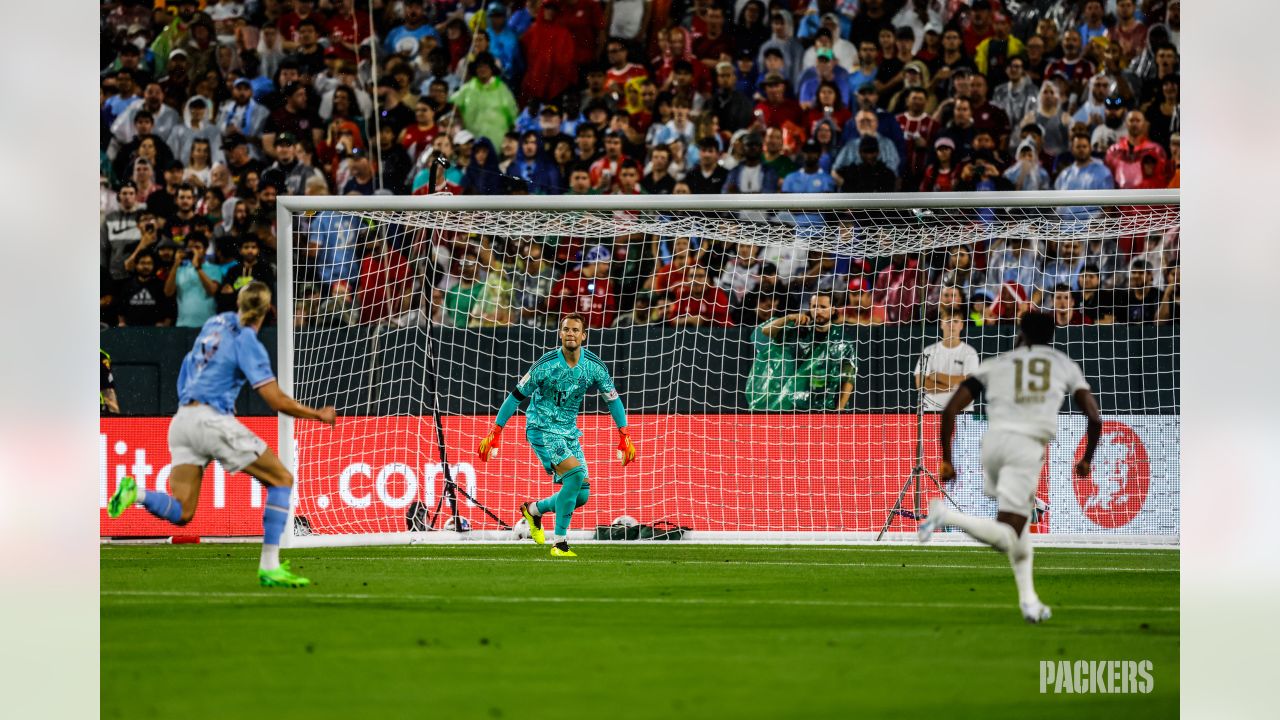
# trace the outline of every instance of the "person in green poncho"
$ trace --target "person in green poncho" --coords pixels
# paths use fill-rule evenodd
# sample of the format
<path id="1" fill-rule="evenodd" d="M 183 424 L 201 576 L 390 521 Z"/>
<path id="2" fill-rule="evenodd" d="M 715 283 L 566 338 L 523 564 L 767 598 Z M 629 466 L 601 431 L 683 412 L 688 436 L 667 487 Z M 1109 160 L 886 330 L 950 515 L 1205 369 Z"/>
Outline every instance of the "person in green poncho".
<path id="1" fill-rule="evenodd" d="M 833 324 L 834 315 L 832 296 L 819 292 L 811 298 L 808 310 L 783 316 L 761 324 L 754 333 L 755 359 L 746 387 L 748 406 L 750 410 L 794 411 L 844 411 L 850 407 L 857 368 L 856 340 L 843 327 Z"/>

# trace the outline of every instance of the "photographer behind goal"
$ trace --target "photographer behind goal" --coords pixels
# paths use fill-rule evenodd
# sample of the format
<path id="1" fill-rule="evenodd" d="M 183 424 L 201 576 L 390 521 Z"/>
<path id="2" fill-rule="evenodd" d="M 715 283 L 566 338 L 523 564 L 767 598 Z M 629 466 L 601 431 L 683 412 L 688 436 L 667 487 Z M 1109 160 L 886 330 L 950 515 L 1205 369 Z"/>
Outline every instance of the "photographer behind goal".
<path id="1" fill-rule="evenodd" d="M 857 365 L 855 340 L 843 325 L 834 324 L 835 311 L 832 295 L 820 291 L 809 299 L 808 310 L 782 316 L 761 324 L 753 334 L 755 358 L 746 386 L 748 406 L 750 410 L 794 411 L 845 411 L 851 404 Z"/>

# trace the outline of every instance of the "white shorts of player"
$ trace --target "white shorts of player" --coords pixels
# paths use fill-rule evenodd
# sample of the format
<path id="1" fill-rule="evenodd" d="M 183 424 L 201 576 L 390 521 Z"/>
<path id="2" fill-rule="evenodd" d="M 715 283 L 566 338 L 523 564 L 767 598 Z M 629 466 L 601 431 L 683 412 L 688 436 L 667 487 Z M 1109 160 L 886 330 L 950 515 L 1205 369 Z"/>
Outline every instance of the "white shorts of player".
<path id="1" fill-rule="evenodd" d="M 172 463 L 197 465 L 203 467 L 212 459 L 216 459 L 228 473 L 238 472 L 253 462 L 268 449 L 267 444 L 244 426 L 233 416 L 219 413 L 210 406 L 200 404 L 181 407 L 170 423 L 168 431 L 168 441 Z"/>
<path id="2" fill-rule="evenodd" d="M 998 431 L 988 431 L 982 438 L 981 461 L 984 472 L 984 494 L 998 501 L 999 510 L 1029 517 L 1044 461 L 1046 449 L 1045 444 L 1027 436 L 1014 433 Z"/>

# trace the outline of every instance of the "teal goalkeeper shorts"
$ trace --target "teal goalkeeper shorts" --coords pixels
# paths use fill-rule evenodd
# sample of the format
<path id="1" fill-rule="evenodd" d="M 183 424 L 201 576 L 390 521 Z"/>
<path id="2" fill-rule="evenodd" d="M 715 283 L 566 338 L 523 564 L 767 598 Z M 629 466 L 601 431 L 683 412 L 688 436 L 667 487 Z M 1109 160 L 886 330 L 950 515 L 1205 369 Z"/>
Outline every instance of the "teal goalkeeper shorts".
<path id="1" fill-rule="evenodd" d="M 555 483 L 561 482 L 554 472 L 554 467 L 570 457 L 576 458 L 585 470 L 587 465 L 581 445 L 577 438 L 544 432 L 531 428 L 526 428 L 526 438 L 543 466 L 546 472 L 552 476 Z"/>

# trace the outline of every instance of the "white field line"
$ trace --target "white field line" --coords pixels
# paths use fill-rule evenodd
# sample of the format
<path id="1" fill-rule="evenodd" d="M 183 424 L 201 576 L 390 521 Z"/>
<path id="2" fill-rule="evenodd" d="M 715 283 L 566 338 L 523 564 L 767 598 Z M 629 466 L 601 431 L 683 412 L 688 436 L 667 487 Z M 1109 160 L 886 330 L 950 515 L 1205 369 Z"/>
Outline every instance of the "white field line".
<path id="1" fill-rule="evenodd" d="M 281 599 L 292 601 L 321 600 L 350 601 L 354 600 L 510 604 L 532 603 L 553 604 L 655 604 L 660 605 L 753 606 L 766 605 L 789 606 L 948 609 L 1011 609 L 1013 604 L 981 603 L 899 602 L 844 600 L 759 599 L 644 597 L 576 597 L 554 596 L 529 597 L 478 595 L 323 593 L 300 590 L 289 592 L 228 592 L 103 590 L 100 596 L 125 599 L 127 603 L 187 600 L 204 603 L 246 600 Z M 1180 608 L 1172 606 L 1120 606 L 1079 605 L 1061 607 L 1062 611 L 1115 612 L 1149 612 L 1178 613 Z"/>
<path id="2" fill-rule="evenodd" d="M 540 557 L 454 557 L 402 556 L 398 557 L 372 556 L 309 555 L 300 551 L 289 554 L 290 558 L 313 561 L 406 562 L 551 563 L 563 565 L 576 564 L 635 564 L 680 565 L 818 567 L 929 569 L 987 570 L 1009 572 L 1009 565 L 1003 564 L 912 563 L 890 562 L 799 562 L 756 560 L 604 559 L 595 560 L 580 557 L 568 562 L 562 560 L 556 561 Z M 1047 565 L 1037 564 L 1034 569 L 1038 572 L 1106 572 L 1129 573 L 1179 573 L 1178 568 L 1144 568 L 1101 566 L 1096 567 Z M 225 561 L 246 562 L 244 557 L 207 556 L 203 557 L 147 558 L 151 560 L 200 562 L 220 560 Z M 104 561 L 139 562 L 135 557 L 100 558 Z"/>

